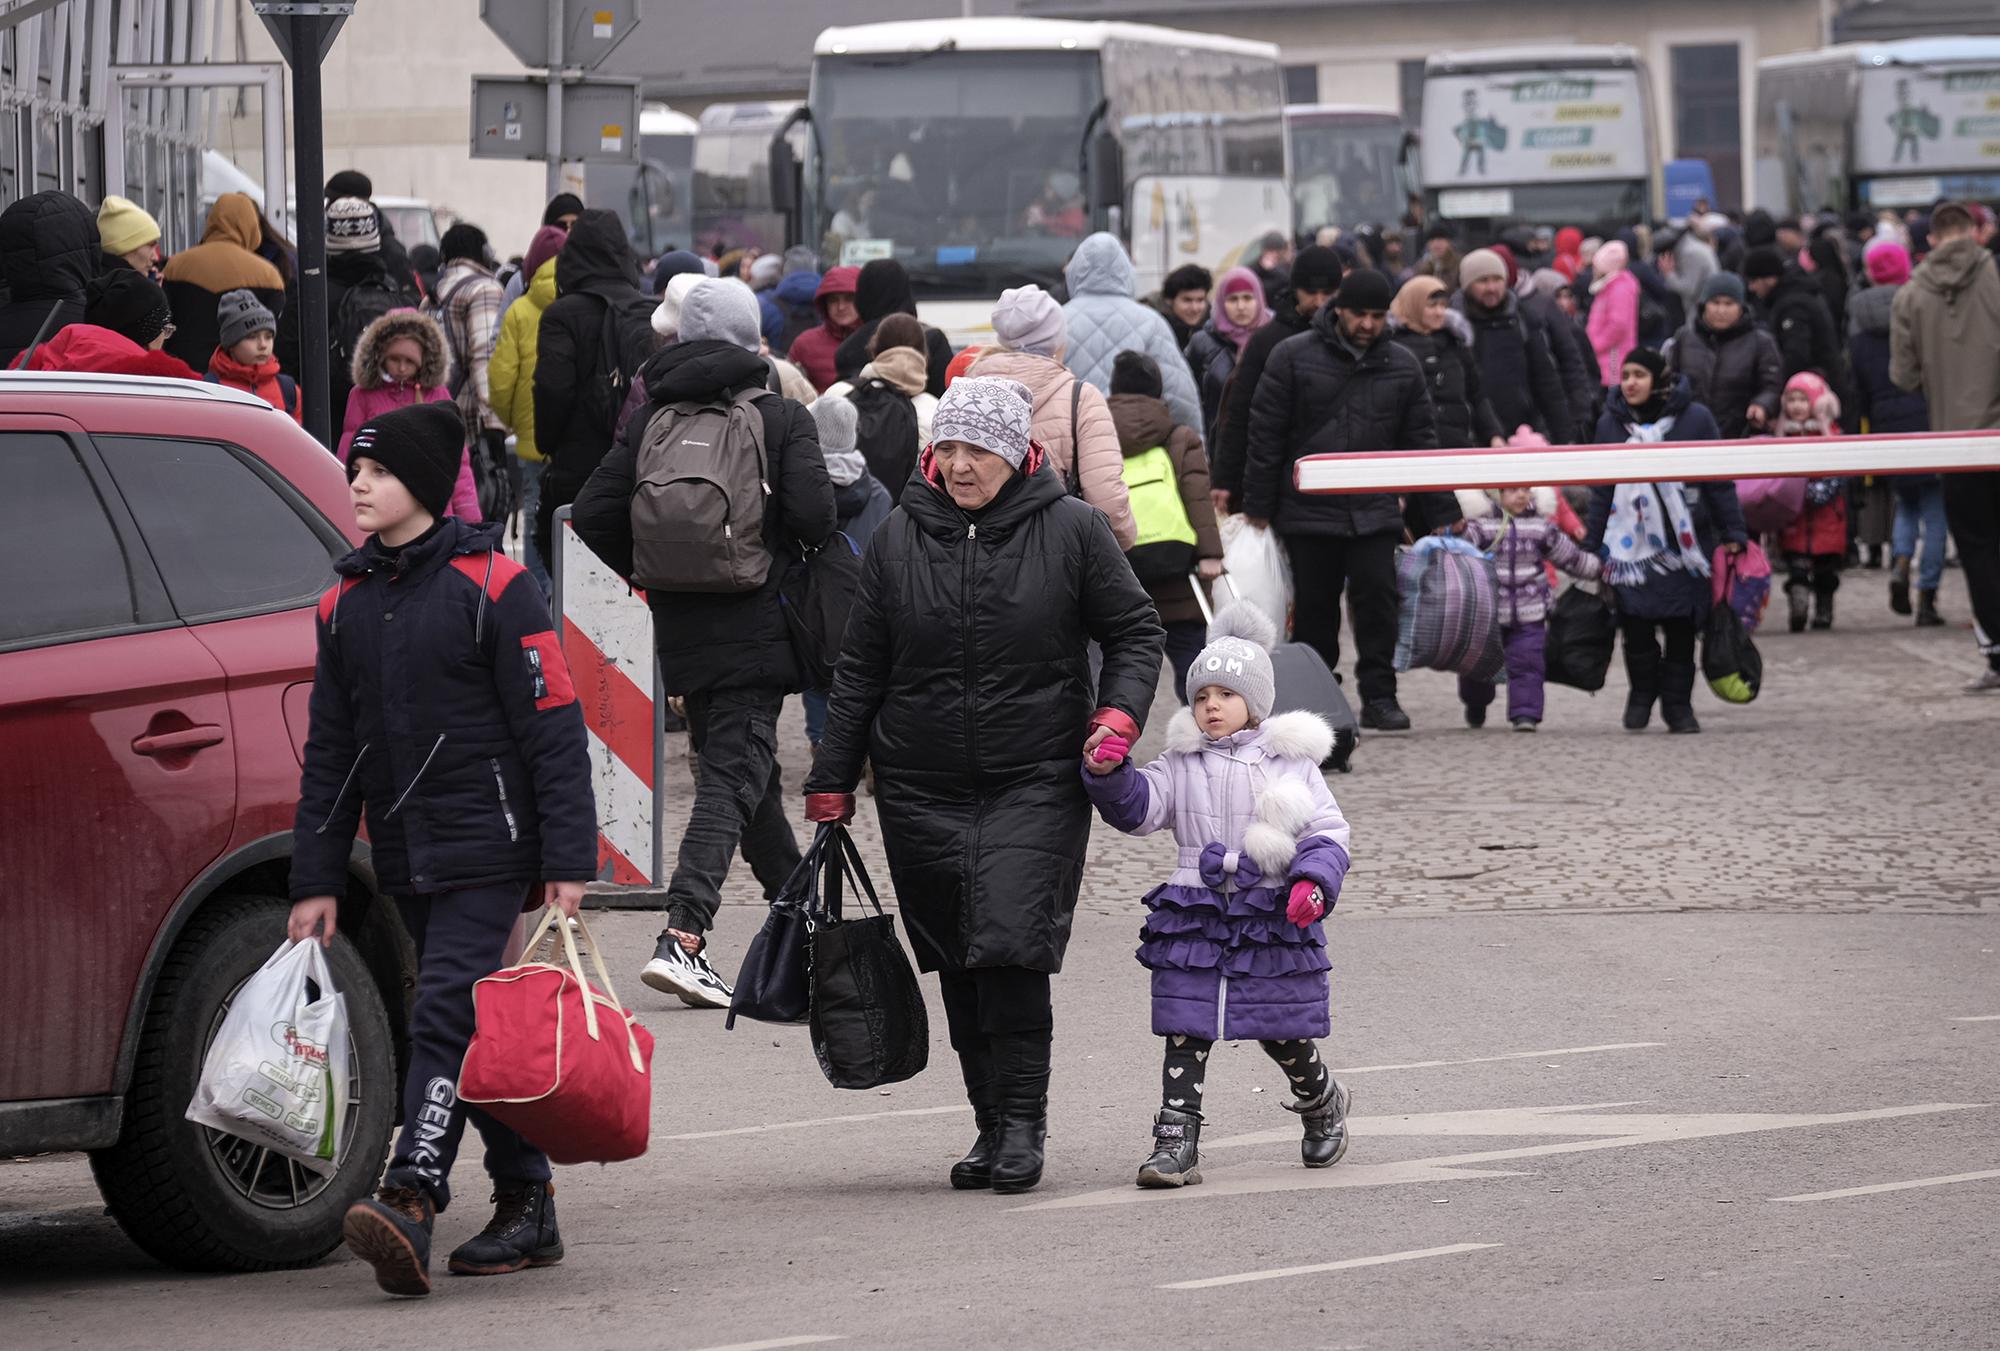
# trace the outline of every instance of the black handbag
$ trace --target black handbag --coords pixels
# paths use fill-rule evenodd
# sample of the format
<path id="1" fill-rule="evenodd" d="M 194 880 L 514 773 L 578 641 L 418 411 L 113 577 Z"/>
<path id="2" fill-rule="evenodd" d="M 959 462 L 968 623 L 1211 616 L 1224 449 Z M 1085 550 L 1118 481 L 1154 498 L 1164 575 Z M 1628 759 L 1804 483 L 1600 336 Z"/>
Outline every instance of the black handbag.
<path id="1" fill-rule="evenodd" d="M 1548 617 L 1545 650 L 1545 681 L 1593 692 L 1603 689 L 1616 644 L 1617 620 L 1605 598 L 1577 586 L 1570 586 L 1554 601 Z"/>
<path id="2" fill-rule="evenodd" d="M 779 587 L 779 601 L 788 625 L 792 649 L 809 688 L 829 690 L 850 614 L 860 586 L 861 554 L 854 541 L 837 531 L 819 546 L 801 547 L 799 557 L 790 563 Z"/>
<path id="3" fill-rule="evenodd" d="M 794 1024 L 807 1022 L 811 1007 L 810 931 L 819 901 L 819 869 L 827 852 L 828 836 L 817 837 L 773 902 L 762 928 L 750 943 L 735 982 L 725 1026 L 732 1030 L 738 1016 L 771 1023 Z"/>
<path id="4" fill-rule="evenodd" d="M 926 1067 L 929 1047 L 928 1018 L 917 975 L 880 903 L 856 848 L 843 826 L 823 824 L 815 849 L 825 843 L 823 908 L 811 914 L 809 928 L 811 987 L 810 1034 L 816 1056 L 829 1082 L 840 1089 L 868 1089 L 913 1078 Z M 841 915 L 842 875 L 856 883 L 875 913 L 848 920 Z"/>

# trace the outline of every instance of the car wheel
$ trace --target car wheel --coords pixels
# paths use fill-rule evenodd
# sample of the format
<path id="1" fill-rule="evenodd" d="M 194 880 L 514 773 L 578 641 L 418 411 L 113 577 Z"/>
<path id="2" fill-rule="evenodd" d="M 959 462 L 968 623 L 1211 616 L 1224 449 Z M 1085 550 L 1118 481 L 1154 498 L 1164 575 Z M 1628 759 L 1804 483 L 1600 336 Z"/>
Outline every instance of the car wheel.
<path id="1" fill-rule="evenodd" d="M 196 1270 L 271 1270 L 312 1264 L 339 1245 L 346 1208 L 371 1191 L 382 1168 L 394 1123 L 397 1094 L 389 1017 L 362 958 L 344 935 L 326 953 L 337 987 L 345 997 L 350 1039 L 350 1090 L 337 1169 L 323 1176 L 265 1148 L 184 1119 L 205 1057 L 233 997 L 284 940 L 288 904 L 274 897 L 235 895 L 213 901 L 189 923 L 160 974 L 146 1013 L 120 1137 L 113 1146 L 91 1153 L 92 1170 L 112 1216 L 141 1248 L 168 1265 Z"/>

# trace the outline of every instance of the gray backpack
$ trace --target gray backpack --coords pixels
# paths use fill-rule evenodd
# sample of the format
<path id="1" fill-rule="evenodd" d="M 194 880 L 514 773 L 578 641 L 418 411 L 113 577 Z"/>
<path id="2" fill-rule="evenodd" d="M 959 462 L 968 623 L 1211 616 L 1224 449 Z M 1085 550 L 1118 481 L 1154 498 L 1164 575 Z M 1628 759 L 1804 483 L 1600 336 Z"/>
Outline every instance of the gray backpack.
<path id="1" fill-rule="evenodd" d="M 753 591 L 763 586 L 773 562 L 763 534 L 765 501 L 768 496 L 764 419 L 755 402 L 769 395 L 765 389 L 748 389 L 726 402 L 678 402 L 664 407 L 648 424 L 639 449 L 631 514 L 635 584 L 643 589 L 667 592 L 734 593 Z"/>

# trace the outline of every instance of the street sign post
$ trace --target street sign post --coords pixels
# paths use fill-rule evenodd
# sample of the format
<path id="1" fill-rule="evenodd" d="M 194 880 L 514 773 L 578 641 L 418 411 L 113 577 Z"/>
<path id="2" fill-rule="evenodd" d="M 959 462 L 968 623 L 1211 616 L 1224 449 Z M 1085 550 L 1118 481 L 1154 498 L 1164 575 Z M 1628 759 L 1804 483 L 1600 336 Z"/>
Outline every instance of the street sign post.
<path id="1" fill-rule="evenodd" d="M 471 150 L 473 157 L 532 160 L 545 158 L 554 139 L 557 161 L 636 162 L 640 88 L 638 80 L 571 78 L 560 83 L 560 129 L 552 139 L 548 122 L 548 78 L 543 74 L 523 76 L 475 76 L 473 80 Z"/>
<path id="2" fill-rule="evenodd" d="M 481 121 L 481 77 L 474 77 L 473 155 L 546 160 L 546 193 L 552 198 L 562 190 L 562 164 L 569 144 L 599 144 L 600 150 L 589 158 L 636 159 L 636 152 L 601 148 L 636 143 L 638 112 L 635 84 L 630 116 L 589 120 L 610 96 L 599 92 L 582 94 L 574 113 L 586 119 L 574 137 L 565 134 L 565 108 L 572 82 L 588 87 L 604 83 L 592 81 L 570 82 L 562 73 L 567 69 L 593 70 L 639 23 L 638 0 L 481 0 L 481 19 L 526 66 L 544 68 L 542 95 L 544 106 L 540 154 L 516 154 L 536 144 L 528 138 L 526 118 Z M 497 127 L 491 149 L 481 149 L 488 126 Z M 494 96 L 501 105 L 512 103 L 505 93 Z"/>

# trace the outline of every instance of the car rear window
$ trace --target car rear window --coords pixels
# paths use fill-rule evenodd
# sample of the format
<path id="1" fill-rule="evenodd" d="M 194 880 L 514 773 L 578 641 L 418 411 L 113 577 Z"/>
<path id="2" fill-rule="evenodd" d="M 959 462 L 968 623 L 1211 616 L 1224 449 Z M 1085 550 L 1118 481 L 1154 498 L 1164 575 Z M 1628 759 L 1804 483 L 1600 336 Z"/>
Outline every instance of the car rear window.
<path id="1" fill-rule="evenodd" d="M 0 431 L 0 473 L 6 485 L 0 492 L 0 575 L 11 580 L 0 588 L 0 644 L 14 645 L 131 625 L 136 619 L 133 593 L 123 549 L 88 474 L 68 439 L 50 432 Z"/>
<path id="2" fill-rule="evenodd" d="M 333 550 L 282 491 L 229 446 L 208 442 L 99 436 L 95 440 L 141 530 L 177 613 L 189 623 L 312 603 L 331 582 Z"/>

